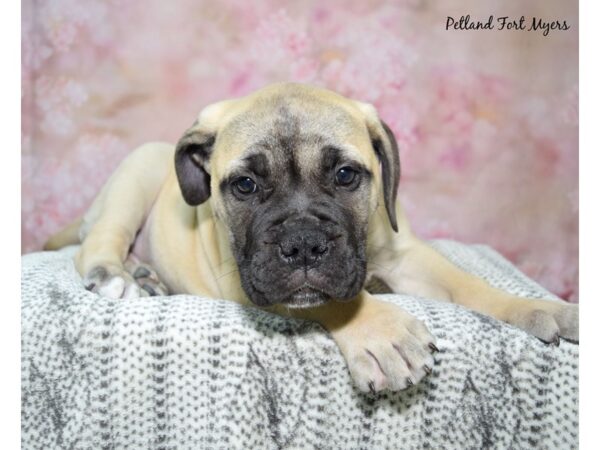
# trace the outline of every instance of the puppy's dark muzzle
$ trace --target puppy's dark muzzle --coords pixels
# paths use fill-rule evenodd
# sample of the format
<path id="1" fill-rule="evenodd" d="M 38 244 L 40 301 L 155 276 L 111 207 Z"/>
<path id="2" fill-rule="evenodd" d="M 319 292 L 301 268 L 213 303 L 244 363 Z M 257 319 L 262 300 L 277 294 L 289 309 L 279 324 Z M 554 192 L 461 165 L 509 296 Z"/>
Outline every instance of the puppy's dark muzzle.
<path id="1" fill-rule="evenodd" d="M 314 229 L 308 229 L 303 227 L 288 231 L 280 238 L 279 247 L 279 255 L 282 261 L 293 268 L 315 267 L 328 257 L 331 243 L 331 239 L 322 231 Z"/>

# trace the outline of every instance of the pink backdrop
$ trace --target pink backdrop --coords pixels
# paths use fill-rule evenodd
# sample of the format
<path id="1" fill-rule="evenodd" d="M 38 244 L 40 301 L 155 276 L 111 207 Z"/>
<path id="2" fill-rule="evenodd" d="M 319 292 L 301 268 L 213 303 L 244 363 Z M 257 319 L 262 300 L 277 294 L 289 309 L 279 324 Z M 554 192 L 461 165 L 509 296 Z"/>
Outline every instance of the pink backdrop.
<path id="1" fill-rule="evenodd" d="M 22 251 L 37 251 L 48 236 L 82 212 L 116 165 L 133 147 L 150 140 L 176 141 L 204 105 L 219 99 L 241 95 L 274 81 L 293 80 L 326 86 L 348 96 L 374 103 L 398 137 L 403 167 L 400 194 L 415 230 L 424 237 L 441 237 L 491 245 L 550 290 L 574 302 L 578 297 L 578 32 L 577 3 L 549 0 L 500 2 L 473 0 L 458 2 L 360 0 L 350 1 L 147 0 L 22 0 L 22 83 L 23 101 L 22 184 Z M 446 16 L 486 18 L 491 14 L 567 20 L 572 29 L 552 32 L 547 36 L 531 31 L 445 31 Z"/>

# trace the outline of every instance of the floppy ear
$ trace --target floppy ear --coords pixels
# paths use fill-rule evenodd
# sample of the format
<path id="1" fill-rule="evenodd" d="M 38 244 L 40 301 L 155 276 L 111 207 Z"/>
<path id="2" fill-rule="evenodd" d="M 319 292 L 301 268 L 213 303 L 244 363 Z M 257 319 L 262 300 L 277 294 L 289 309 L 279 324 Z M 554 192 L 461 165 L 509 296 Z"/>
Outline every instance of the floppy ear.
<path id="1" fill-rule="evenodd" d="M 196 206 L 206 201 L 210 195 L 210 175 L 207 170 L 208 163 L 212 150 L 216 135 L 199 130 L 192 126 L 178 142 L 175 153 L 175 166 L 178 182 L 184 199 L 189 205 Z"/>
<path id="2" fill-rule="evenodd" d="M 396 207 L 397 194 L 400 177 L 400 166 L 398 145 L 393 133 L 387 124 L 380 120 L 379 126 L 384 130 L 384 136 L 379 132 L 372 139 L 373 147 L 381 163 L 385 205 L 392 228 L 397 232 L 398 230 L 396 212 Z"/>
<path id="3" fill-rule="evenodd" d="M 205 107 L 194 124 L 186 132 L 177 144 L 175 154 L 175 166 L 178 182 L 185 201 L 192 206 L 196 206 L 206 201 L 210 196 L 210 178 L 209 162 L 213 151 L 213 147 L 220 127 L 233 100 L 225 100 Z"/>
<path id="4" fill-rule="evenodd" d="M 366 117 L 366 122 L 373 148 L 381 164 L 384 199 L 386 210 L 392 227 L 397 233 L 398 229 L 395 204 L 396 206 L 397 193 L 400 177 L 400 166 L 398 146 L 392 131 L 386 123 L 380 120 L 374 107 L 368 104 L 357 102 L 359 107 Z"/>

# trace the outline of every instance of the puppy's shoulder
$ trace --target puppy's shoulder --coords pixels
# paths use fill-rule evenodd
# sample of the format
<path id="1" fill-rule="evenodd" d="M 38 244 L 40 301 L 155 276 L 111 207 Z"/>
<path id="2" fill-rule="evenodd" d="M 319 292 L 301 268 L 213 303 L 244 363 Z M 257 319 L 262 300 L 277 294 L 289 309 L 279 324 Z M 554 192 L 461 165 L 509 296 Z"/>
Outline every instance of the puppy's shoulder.
<path id="1" fill-rule="evenodd" d="M 170 162 L 174 159 L 175 145 L 170 143 L 162 142 L 156 141 L 158 142 L 150 142 L 143 144 L 136 148 L 129 154 L 127 159 L 141 159 L 146 161 L 149 163 L 147 164 L 164 162 L 168 161 Z"/>

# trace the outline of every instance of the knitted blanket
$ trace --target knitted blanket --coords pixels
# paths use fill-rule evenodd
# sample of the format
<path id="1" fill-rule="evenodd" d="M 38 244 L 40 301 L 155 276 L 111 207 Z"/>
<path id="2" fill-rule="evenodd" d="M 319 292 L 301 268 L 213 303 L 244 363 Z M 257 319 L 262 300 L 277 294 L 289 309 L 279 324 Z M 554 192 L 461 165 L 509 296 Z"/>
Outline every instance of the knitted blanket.
<path id="1" fill-rule="evenodd" d="M 564 341 L 557 347 L 549 346 L 515 328 L 451 304 L 400 295 L 385 295 L 380 298 L 398 304 L 425 321 L 437 338 L 439 350 L 433 374 L 414 387 L 400 393 L 363 394 L 356 390 L 334 341 L 317 323 L 289 319 L 231 302 L 184 295 L 115 301 L 85 291 L 71 261 L 75 247 L 60 251 L 29 254 L 22 257 L 22 449 L 316 449 L 443 449 L 573 449 L 578 447 L 578 346 Z M 431 244 L 462 267 L 515 294 L 552 300 L 553 296 L 525 276 L 494 251 L 484 246 L 468 246 L 448 241 L 438 241 Z"/>

